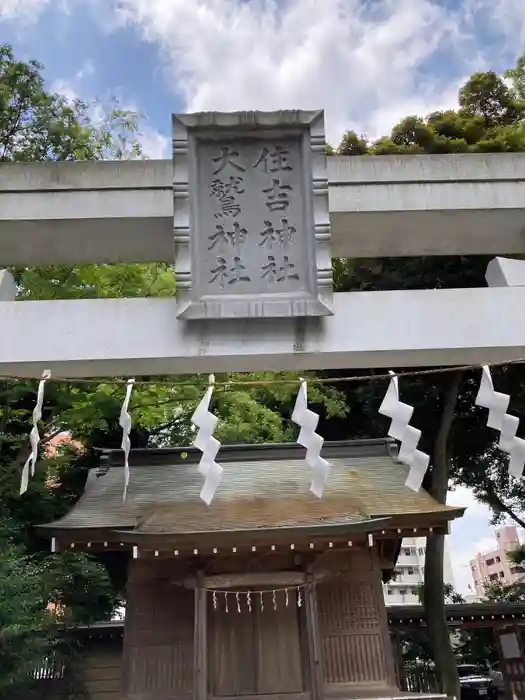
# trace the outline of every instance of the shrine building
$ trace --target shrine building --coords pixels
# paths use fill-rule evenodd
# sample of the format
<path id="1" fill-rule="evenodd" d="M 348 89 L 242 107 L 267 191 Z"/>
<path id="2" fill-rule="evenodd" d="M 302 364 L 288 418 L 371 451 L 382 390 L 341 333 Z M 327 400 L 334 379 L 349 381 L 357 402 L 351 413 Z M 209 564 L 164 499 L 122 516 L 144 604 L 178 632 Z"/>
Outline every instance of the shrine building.
<path id="1" fill-rule="evenodd" d="M 381 584 L 393 570 L 403 537 L 448 532 L 450 520 L 461 516 L 464 509 L 438 504 L 423 488 L 417 493 L 405 486 L 408 469 L 397 461 L 396 444 L 391 439 L 324 443 L 323 454 L 332 467 L 322 500 L 309 493 L 311 472 L 304 462 L 304 449 L 295 444 L 222 446 L 218 458 L 225 474 L 210 507 L 199 498 L 203 477 L 196 471 L 201 453 L 193 448 L 131 450 L 131 477 L 125 502 L 123 498 L 123 456 L 120 451 L 108 452 L 98 468 L 90 470 L 83 496 L 61 520 L 39 526 L 40 533 L 52 539 L 54 550 L 127 551 L 129 555 L 123 652 L 123 700 L 212 700 L 222 698 L 241 700 L 321 700 L 325 698 L 392 698 L 400 695 Z"/>

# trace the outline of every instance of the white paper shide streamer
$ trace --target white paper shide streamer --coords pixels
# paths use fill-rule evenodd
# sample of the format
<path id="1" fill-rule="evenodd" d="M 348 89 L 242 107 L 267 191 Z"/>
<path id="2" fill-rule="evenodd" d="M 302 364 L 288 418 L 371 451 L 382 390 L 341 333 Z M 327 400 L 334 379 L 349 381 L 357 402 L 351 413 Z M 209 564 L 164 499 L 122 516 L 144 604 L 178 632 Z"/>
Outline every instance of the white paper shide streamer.
<path id="1" fill-rule="evenodd" d="M 405 484 L 409 488 L 415 491 L 419 491 L 430 461 L 429 455 L 417 449 L 418 444 L 421 437 L 421 431 L 409 425 L 414 409 L 413 407 L 400 401 L 399 392 L 398 377 L 391 372 L 391 379 L 387 391 L 379 409 L 379 413 L 391 418 L 391 424 L 387 434 L 400 442 L 398 460 L 409 467 L 409 472 Z"/>
<path id="2" fill-rule="evenodd" d="M 192 423 L 198 427 L 198 432 L 193 445 L 203 452 L 198 467 L 198 471 L 205 479 L 204 484 L 200 493 L 200 497 L 208 506 L 212 502 L 217 488 L 222 478 L 223 468 L 214 460 L 222 444 L 213 436 L 218 420 L 209 410 L 210 403 L 213 392 L 215 380 L 213 373 L 209 378 L 209 385 L 205 394 L 191 418 Z"/>
<path id="3" fill-rule="evenodd" d="M 123 501 L 126 500 L 128 486 L 130 479 L 129 458 L 130 446 L 131 416 L 128 411 L 132 390 L 136 379 L 130 378 L 127 382 L 125 397 L 121 409 L 119 423 L 122 428 L 123 432 L 121 447 L 124 452 L 124 484 Z"/>
<path id="4" fill-rule="evenodd" d="M 42 417 L 42 411 L 45 385 L 51 376 L 51 370 L 45 370 L 39 383 L 36 403 L 33 412 L 33 426 L 30 435 L 31 453 L 26 461 L 22 470 L 20 490 L 20 496 L 27 491 L 29 479 L 29 475 L 34 476 L 35 472 L 35 467 L 38 457 L 38 446 L 40 442 L 40 436 L 38 428 L 38 423 Z"/>
<path id="5" fill-rule="evenodd" d="M 498 445 L 499 449 L 510 456 L 508 469 L 511 476 L 518 478 L 522 476 L 525 463 L 525 440 L 516 436 L 519 425 L 519 418 L 506 413 L 510 402 L 510 395 L 495 391 L 489 367 L 485 365 L 482 369 L 482 375 L 479 390 L 475 400 L 475 404 L 488 410 L 487 426 L 501 433 Z"/>
<path id="6" fill-rule="evenodd" d="M 319 498 L 323 498 L 324 488 L 330 473 L 330 466 L 328 462 L 319 455 L 325 440 L 315 432 L 319 419 L 319 415 L 308 409 L 307 400 L 307 382 L 302 379 L 291 419 L 291 420 L 301 428 L 296 442 L 306 448 L 305 462 L 312 470 L 312 481 L 310 487 L 310 491 Z"/>

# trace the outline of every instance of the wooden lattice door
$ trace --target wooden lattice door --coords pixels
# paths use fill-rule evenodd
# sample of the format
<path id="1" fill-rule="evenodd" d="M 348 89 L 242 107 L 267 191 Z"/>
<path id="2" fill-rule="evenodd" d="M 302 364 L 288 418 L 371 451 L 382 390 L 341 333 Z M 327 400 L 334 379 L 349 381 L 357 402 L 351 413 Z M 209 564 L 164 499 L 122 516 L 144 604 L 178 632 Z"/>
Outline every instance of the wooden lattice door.
<path id="1" fill-rule="evenodd" d="M 381 613 L 376 592 L 375 571 L 355 575 L 349 572 L 338 580 L 320 584 L 317 588 L 317 593 L 323 674 L 324 682 L 329 685 L 393 685 L 393 664 L 391 669 L 386 656 L 391 653 L 390 644 L 385 627 L 381 620 Z"/>
<path id="2" fill-rule="evenodd" d="M 211 697 L 287 694 L 301 693 L 304 689 L 302 654 L 301 655 L 300 617 L 303 608 L 298 608 L 295 596 L 291 591 L 286 598 L 284 591 L 276 593 L 275 610 L 271 592 L 264 594 L 262 608 L 258 597 L 255 593 L 250 600 L 251 612 L 248 607 L 245 595 L 240 596 L 240 613 L 234 594 L 227 595 L 228 609 L 223 595 L 217 594 L 216 609 L 210 599 L 208 610 L 208 686 Z"/>

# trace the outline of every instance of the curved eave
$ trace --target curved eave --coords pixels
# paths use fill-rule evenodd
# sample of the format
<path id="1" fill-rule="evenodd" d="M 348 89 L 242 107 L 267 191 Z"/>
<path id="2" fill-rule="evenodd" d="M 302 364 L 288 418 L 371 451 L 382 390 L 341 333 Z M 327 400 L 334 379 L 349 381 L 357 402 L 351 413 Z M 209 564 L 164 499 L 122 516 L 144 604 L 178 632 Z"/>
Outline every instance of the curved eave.
<path id="1" fill-rule="evenodd" d="M 49 538 L 54 537 L 67 540 L 78 541 L 99 541 L 118 542 L 123 541 L 115 535 L 118 532 L 125 532 L 132 531 L 135 526 L 123 526 L 118 531 L 114 528 L 108 528 L 70 527 L 66 525 L 62 525 L 59 520 L 51 523 L 33 526 L 40 536 Z"/>
<path id="2" fill-rule="evenodd" d="M 168 542 L 189 543 L 204 539 L 210 544 L 216 542 L 238 544 L 242 542 L 247 543 L 259 541 L 270 540 L 274 543 L 285 541 L 289 542 L 295 539 L 346 536 L 346 535 L 375 533 L 384 529 L 389 525 L 390 519 L 385 517 L 358 522 L 329 525 L 320 525 L 296 527 L 272 528 L 246 530 L 242 529 L 205 532 L 187 532 L 183 533 L 159 531 L 114 530 L 119 540 L 127 544 L 135 544 L 145 546 L 149 544 L 153 546 L 161 541 Z"/>
<path id="3" fill-rule="evenodd" d="M 391 521 L 391 525 L 403 525 L 415 521 L 428 524 L 434 522 L 447 522 L 462 517 L 466 511 L 466 507 L 443 506 L 441 509 L 437 509 L 432 511 L 397 514 L 393 515 L 380 514 L 376 514 L 376 517 L 389 517 Z"/>

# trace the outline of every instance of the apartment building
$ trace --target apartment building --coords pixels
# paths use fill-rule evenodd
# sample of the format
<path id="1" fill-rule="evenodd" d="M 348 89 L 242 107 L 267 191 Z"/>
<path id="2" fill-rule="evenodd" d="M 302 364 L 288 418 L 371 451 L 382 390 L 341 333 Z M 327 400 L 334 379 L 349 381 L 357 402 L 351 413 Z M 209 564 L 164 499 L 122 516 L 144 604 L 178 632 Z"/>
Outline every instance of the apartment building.
<path id="1" fill-rule="evenodd" d="M 498 582 L 505 584 L 515 583 L 524 579 L 524 572 L 522 567 L 517 567 L 509 561 L 507 554 L 518 547 L 520 542 L 516 526 L 512 525 L 507 525 L 496 530 L 496 548 L 484 553 L 478 552 L 470 562 L 470 568 L 473 579 L 475 592 L 479 596 L 483 596 L 486 583 Z"/>
<path id="2" fill-rule="evenodd" d="M 426 538 L 404 538 L 396 565 L 394 579 L 383 585 L 383 592 L 386 605 L 401 605 L 420 604 L 418 593 L 419 587 L 424 581 L 424 571 L 426 547 Z M 454 586 L 454 580 L 449 552 L 445 542 L 444 565 L 444 581 Z"/>

